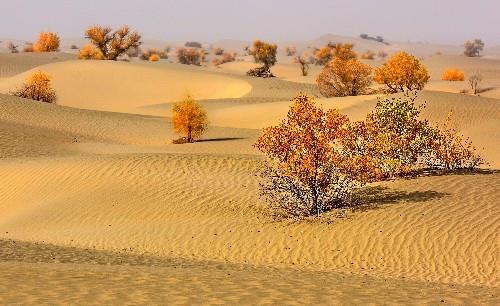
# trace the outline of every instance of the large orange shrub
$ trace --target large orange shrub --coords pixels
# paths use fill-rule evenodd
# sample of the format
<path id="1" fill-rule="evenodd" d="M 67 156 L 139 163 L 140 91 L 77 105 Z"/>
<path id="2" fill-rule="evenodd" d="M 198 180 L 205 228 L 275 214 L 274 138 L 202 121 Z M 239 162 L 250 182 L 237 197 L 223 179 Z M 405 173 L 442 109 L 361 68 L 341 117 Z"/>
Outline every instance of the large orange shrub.
<path id="1" fill-rule="evenodd" d="M 442 75 L 442 80 L 449 81 L 464 81 L 465 79 L 465 75 L 463 71 L 458 69 L 453 68 L 449 68 L 444 71 Z"/>
<path id="2" fill-rule="evenodd" d="M 35 52 L 54 52 L 59 50 L 59 48 L 60 40 L 57 34 L 52 32 L 41 32 L 39 35 L 38 39 L 34 45 L 33 48 Z"/>
<path id="3" fill-rule="evenodd" d="M 314 99 L 304 94 L 299 94 L 294 99 L 287 116 L 279 125 L 265 128 L 254 146 L 267 156 L 267 162 L 262 172 L 261 191 L 266 198 L 276 214 L 286 216 L 297 217 L 318 215 L 334 208 L 344 206 L 348 204 L 350 196 L 357 184 L 345 171 L 347 163 L 337 144 L 346 134 L 349 120 L 346 116 L 341 114 L 336 110 L 325 111 L 315 103 Z"/>
<path id="4" fill-rule="evenodd" d="M 417 58 L 405 52 L 399 52 L 391 56 L 387 62 L 381 66 L 375 69 L 374 79 L 377 83 L 386 85 L 391 92 L 395 92 L 407 90 L 421 90 L 428 81 L 430 77 L 427 70 L 420 62 Z"/>
<path id="5" fill-rule="evenodd" d="M 24 98 L 29 99 L 50 103 L 54 103 L 56 99 L 56 94 L 54 90 L 51 86 L 51 77 L 47 74 L 39 71 L 30 75 L 26 80 L 24 84 L 20 88 L 13 92 L 13 95 Z"/>
<path id="6" fill-rule="evenodd" d="M 176 133 L 183 135 L 183 142 L 193 142 L 203 134 L 207 127 L 208 122 L 205 110 L 194 100 L 192 96 L 188 95 L 182 101 L 174 104 L 173 107 L 173 128 Z"/>
<path id="7" fill-rule="evenodd" d="M 355 59 L 344 60 L 340 58 L 335 58 L 326 65 L 318 76 L 317 81 L 320 92 L 326 97 L 341 96 L 356 96 L 364 93 L 372 81 L 371 76 L 371 67 Z"/>
<path id="8" fill-rule="evenodd" d="M 235 61 L 236 57 L 236 55 L 235 53 L 223 52 L 220 57 L 214 58 L 212 62 L 215 66 L 218 66 L 222 64 Z"/>
<path id="9" fill-rule="evenodd" d="M 118 57 L 127 52 L 131 48 L 136 48 L 140 46 L 141 42 L 140 43 L 141 36 L 136 32 L 132 32 L 128 26 L 124 26 L 113 32 L 111 28 L 99 26 L 92 26 L 85 31 L 85 35 L 100 52 L 105 60 L 117 60 Z"/>

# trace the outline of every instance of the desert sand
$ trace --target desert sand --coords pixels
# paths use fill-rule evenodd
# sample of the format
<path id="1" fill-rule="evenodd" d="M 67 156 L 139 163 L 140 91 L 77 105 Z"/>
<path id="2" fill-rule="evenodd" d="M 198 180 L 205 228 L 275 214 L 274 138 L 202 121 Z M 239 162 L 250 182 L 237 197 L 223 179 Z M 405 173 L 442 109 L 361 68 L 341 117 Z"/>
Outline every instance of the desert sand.
<path id="1" fill-rule="evenodd" d="M 431 81 L 417 101 L 427 105 L 422 115 L 433 123 L 442 122 L 450 110 L 463 134 L 470 137 L 489 164 L 476 173 L 427 176 L 370 184 L 360 199 L 362 203 L 357 209 L 329 213 L 319 221 L 286 222 L 273 220 L 259 195 L 257 174 L 264 157 L 252 147 L 262 128 L 278 122 L 285 116 L 292 96 L 301 90 L 316 97 L 325 108 L 337 108 L 354 119 L 362 119 L 375 105 L 377 96 L 322 99 L 313 82 L 320 68 L 312 67 L 311 75 L 302 79 L 299 68 L 286 58 L 273 69 L 278 78 L 269 80 L 246 77 L 243 73 L 254 64 L 246 61 L 225 64 L 220 67 L 191 67 L 173 63 L 77 61 L 73 56 L 60 53 L 51 55 L 0 55 L 0 300 L 0 304 L 154 304 L 177 303 L 249 304 L 263 303 L 286 304 L 369 304 L 499 304 L 498 262 L 500 223 L 500 132 L 500 59 L 470 59 L 453 55 L 427 56 L 424 61 L 431 73 Z M 189 90 L 207 110 L 210 125 L 201 142 L 181 145 L 172 144 L 171 106 Z M 8 95 L 30 72 L 42 69 L 52 75 L 59 98 L 56 105 L 30 101 Z M 483 70 L 487 90 L 478 97 L 459 93 L 468 86 L 465 82 L 447 83 L 440 81 L 441 70 L 451 65 L 470 71 Z"/>

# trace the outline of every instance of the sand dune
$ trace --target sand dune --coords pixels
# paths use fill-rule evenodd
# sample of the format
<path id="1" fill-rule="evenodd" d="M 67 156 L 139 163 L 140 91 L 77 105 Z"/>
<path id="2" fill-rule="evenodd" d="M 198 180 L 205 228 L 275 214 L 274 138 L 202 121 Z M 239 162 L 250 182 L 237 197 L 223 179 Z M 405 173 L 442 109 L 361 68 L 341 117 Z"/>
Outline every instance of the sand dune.
<path id="1" fill-rule="evenodd" d="M 103 61 L 71 61 L 67 62 L 46 65 L 38 67 L 33 70 L 42 70 L 53 77 L 54 86 L 58 94 L 58 103 L 67 106 L 89 109 L 138 113 L 140 107 L 147 104 L 178 101 L 188 92 L 199 99 L 232 98 L 241 97 L 251 90 L 250 84 L 241 80 L 224 76 L 183 69 L 174 69 L 175 65 L 169 65 L 170 69 L 166 69 L 159 63 L 140 62 L 134 63 Z M 19 85 L 30 71 L 0 82 L 0 92 L 5 93 Z"/>
<path id="2" fill-rule="evenodd" d="M 130 302 L 153 304 L 168 301 L 180 303 L 323 303 L 411 303 L 495 304 L 500 287 L 497 270 L 500 224 L 499 190 L 500 175 L 497 171 L 485 170 L 477 173 L 431 176 L 373 184 L 367 187 L 355 209 L 330 213 L 317 222 L 286 222 L 273 220 L 259 195 L 257 174 L 263 158 L 252 146 L 262 127 L 279 122 L 288 110 L 290 97 L 302 90 L 316 97 L 325 108 L 337 108 L 354 120 L 362 119 L 376 104 L 376 96 L 322 99 L 313 84 L 294 80 L 292 64 L 283 63 L 282 78 L 267 80 L 244 77 L 241 72 L 248 63 L 235 63 L 219 69 L 208 67 L 189 67 L 166 63 L 145 63 L 67 61 L 35 67 L 53 74 L 60 105 L 51 105 L 0 94 L 0 270 L 0 303 L 61 303 L 120 304 Z M 500 166 L 498 125 L 500 121 L 500 100 L 447 92 L 423 91 L 418 102 L 428 101 L 422 116 L 434 123 L 443 121 L 448 111 L 453 111 L 457 125 L 478 147 L 494 170 Z M 201 142 L 175 146 L 171 140 L 177 137 L 171 127 L 171 102 L 178 100 L 187 86 L 207 109 L 210 125 Z M 0 80 L 2 91 L 20 81 L 32 67 L 14 66 L 20 74 Z M 434 57 L 428 61 L 434 77 L 429 88 L 442 86 L 435 76 L 447 64 Z M 471 69 L 479 65 L 492 67 L 487 77 L 494 86 L 497 62 L 469 61 Z"/>

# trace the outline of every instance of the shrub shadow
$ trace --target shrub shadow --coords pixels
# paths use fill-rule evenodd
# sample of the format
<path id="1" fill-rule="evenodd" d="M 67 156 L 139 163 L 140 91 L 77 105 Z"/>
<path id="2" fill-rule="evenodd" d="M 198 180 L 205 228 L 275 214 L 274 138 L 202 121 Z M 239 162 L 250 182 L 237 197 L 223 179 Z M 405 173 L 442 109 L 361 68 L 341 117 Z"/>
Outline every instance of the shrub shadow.
<path id="1" fill-rule="evenodd" d="M 352 211 L 365 211 L 379 208 L 385 205 L 395 204 L 403 202 L 414 202 L 419 203 L 442 198 L 448 195 L 447 193 L 443 193 L 431 190 L 407 192 L 398 190 L 392 190 L 387 187 L 379 186 L 372 187 L 366 187 L 360 190 L 355 196 L 352 203 L 348 208 Z"/>
<path id="2" fill-rule="evenodd" d="M 224 141 L 241 140 L 245 139 L 247 138 L 239 137 L 228 137 L 226 138 L 214 138 L 204 139 L 196 140 L 196 142 L 213 142 Z"/>

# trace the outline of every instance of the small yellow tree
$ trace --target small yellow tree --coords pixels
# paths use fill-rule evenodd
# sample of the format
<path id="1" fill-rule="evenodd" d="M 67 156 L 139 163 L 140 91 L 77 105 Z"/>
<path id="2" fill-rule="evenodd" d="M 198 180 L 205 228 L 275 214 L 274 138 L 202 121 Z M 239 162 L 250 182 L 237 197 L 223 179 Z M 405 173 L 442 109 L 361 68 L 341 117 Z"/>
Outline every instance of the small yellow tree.
<path id="1" fill-rule="evenodd" d="M 32 74 L 28 77 L 23 85 L 18 89 L 12 93 L 13 95 L 24 98 L 29 99 L 50 103 L 54 103 L 56 99 L 56 94 L 54 90 L 51 86 L 51 77 L 48 75 L 40 71 L 39 71 Z"/>
<path id="2" fill-rule="evenodd" d="M 85 31 L 85 35 L 91 42 L 102 54 L 105 60 L 117 60 L 118 57 L 126 52 L 131 48 L 136 48 L 140 46 L 141 42 L 140 43 L 141 36 L 136 32 L 132 32 L 128 26 L 124 26 L 113 32 L 111 28 L 99 26 L 92 26 Z"/>
<path id="3" fill-rule="evenodd" d="M 52 32 L 41 32 L 39 35 L 38 39 L 34 46 L 33 45 L 33 50 L 36 52 L 54 52 L 59 50 L 60 39 L 59 39 L 58 35 Z"/>
<path id="4" fill-rule="evenodd" d="M 189 142 L 191 143 L 201 136 L 206 129 L 208 124 L 206 111 L 202 107 L 189 93 L 182 101 L 174 104 L 173 109 L 173 128 L 176 133 L 183 135 L 183 142 Z"/>
<path id="5" fill-rule="evenodd" d="M 340 58 L 335 58 L 326 65 L 318 76 L 317 81 L 320 92 L 326 97 L 341 96 L 355 96 L 364 93 L 366 89 L 371 83 L 371 67 L 355 59 L 344 60 Z"/>
<path id="6" fill-rule="evenodd" d="M 252 49 L 250 50 L 250 54 L 254 57 L 254 61 L 263 65 L 264 66 L 256 68 L 248 71 L 246 75 L 261 77 L 274 77 L 269 68 L 276 64 L 277 58 L 277 44 L 271 44 L 258 40 L 254 41 Z"/>
<path id="7" fill-rule="evenodd" d="M 104 56 L 101 51 L 92 45 L 88 44 L 87 44 L 79 50 L 79 59 L 90 60 L 88 59 L 99 60 L 103 60 Z"/>
<path id="8" fill-rule="evenodd" d="M 405 52 L 399 52 L 391 56 L 387 62 L 381 66 L 375 69 L 374 80 L 380 84 L 385 84 L 391 92 L 395 92 L 407 90 L 421 90 L 428 81 L 430 77 L 427 70 L 416 57 Z"/>

